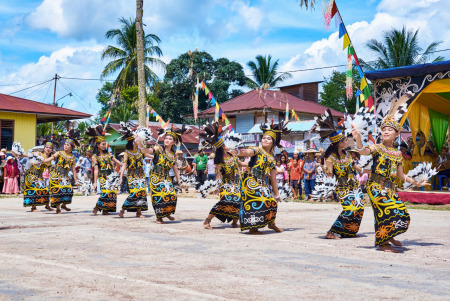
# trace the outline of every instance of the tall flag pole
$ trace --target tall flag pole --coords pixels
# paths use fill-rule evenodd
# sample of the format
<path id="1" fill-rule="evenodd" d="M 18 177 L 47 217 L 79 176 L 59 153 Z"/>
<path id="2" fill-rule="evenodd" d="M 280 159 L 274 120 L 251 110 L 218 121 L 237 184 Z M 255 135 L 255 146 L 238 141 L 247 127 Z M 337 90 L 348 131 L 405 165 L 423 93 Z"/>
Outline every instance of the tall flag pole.
<path id="1" fill-rule="evenodd" d="M 368 84 L 352 42 L 346 28 L 339 10 L 336 4 L 335 0 L 329 0 L 324 12 L 325 20 L 325 27 L 328 29 L 332 18 L 335 17 L 335 21 L 336 25 L 339 29 L 339 38 L 343 38 L 343 50 L 347 49 L 347 57 L 346 80 L 346 92 L 348 100 L 353 95 L 352 82 L 352 56 L 354 60 L 361 79 L 360 89 L 356 93 L 356 97 L 359 96 L 361 104 L 369 108 L 371 112 L 374 110 L 374 102 Z M 357 107 L 358 109 L 360 104 L 357 101 Z"/>

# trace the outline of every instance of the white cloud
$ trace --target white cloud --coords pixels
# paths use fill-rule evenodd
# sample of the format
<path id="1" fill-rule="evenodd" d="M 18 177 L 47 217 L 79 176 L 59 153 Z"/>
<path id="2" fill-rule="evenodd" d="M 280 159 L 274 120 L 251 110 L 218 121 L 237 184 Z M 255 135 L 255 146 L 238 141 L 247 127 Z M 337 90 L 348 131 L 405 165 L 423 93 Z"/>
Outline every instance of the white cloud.
<path id="1" fill-rule="evenodd" d="M 365 44 L 368 40 L 373 39 L 381 40 L 383 32 L 395 28 L 401 28 L 405 26 L 409 29 L 419 29 L 419 39 L 420 45 L 423 49 L 432 42 L 437 41 L 445 41 L 437 48 L 441 49 L 450 48 L 450 40 L 446 39 L 450 34 L 450 29 L 448 21 L 450 18 L 450 10 L 448 10 L 448 1 L 442 0 L 423 0 L 416 2 L 408 0 L 400 0 L 396 1 L 382 0 L 377 8 L 377 12 L 372 21 L 368 22 L 364 21 L 347 25 L 347 29 L 356 51 L 359 58 L 369 61 L 376 58 L 374 54 L 370 53 Z M 281 71 L 286 71 L 326 66 L 341 65 L 346 64 L 346 54 L 342 48 L 343 40 L 338 38 L 337 29 L 334 28 L 334 20 L 330 30 L 334 31 L 329 37 L 313 43 L 305 50 L 295 55 L 280 68 Z M 322 80 L 324 76 L 328 76 L 332 69 L 325 69 L 312 71 L 292 73 L 294 77 L 285 84 L 290 84 L 305 81 Z M 449 58 L 449 51 L 439 54 Z M 339 67 L 338 71 L 344 71 L 346 67 Z"/>
<path id="2" fill-rule="evenodd" d="M 29 63 L 24 65 L 13 72 L 9 73 L 0 71 L 0 82 L 5 83 L 15 83 L 20 84 L 32 82 L 39 82 L 53 78 L 56 73 L 62 77 L 91 78 L 98 78 L 105 63 L 101 61 L 101 53 L 104 48 L 104 45 L 95 45 L 88 47 L 73 47 L 67 46 L 53 52 L 48 56 L 41 56 L 37 62 Z M 77 80 L 61 79 L 61 84 L 57 84 L 57 90 L 56 99 L 66 95 L 71 91 L 77 93 L 71 98 L 68 96 L 64 98 L 64 107 L 68 107 L 85 112 L 94 113 L 99 107 L 95 98 L 98 90 L 102 87 L 102 82 L 98 81 L 81 81 Z M 14 96 L 23 97 L 42 102 L 50 103 L 53 98 L 53 83 L 49 83 L 14 94 Z M 32 84 L 18 86 L 0 87 L 0 93 L 8 94 L 30 86 Z M 65 87 L 69 88 L 68 92 Z"/>

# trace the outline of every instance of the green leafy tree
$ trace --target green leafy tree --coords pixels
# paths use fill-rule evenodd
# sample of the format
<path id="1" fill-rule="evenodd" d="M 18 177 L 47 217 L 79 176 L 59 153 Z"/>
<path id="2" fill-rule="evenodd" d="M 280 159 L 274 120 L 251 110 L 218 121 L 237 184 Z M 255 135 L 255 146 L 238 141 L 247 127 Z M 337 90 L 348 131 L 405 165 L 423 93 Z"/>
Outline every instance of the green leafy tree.
<path id="1" fill-rule="evenodd" d="M 324 78 L 324 82 L 322 86 L 323 92 L 320 92 L 320 98 L 319 103 L 323 105 L 333 109 L 341 112 L 345 112 L 345 108 L 346 106 L 349 113 L 355 113 L 356 109 L 356 96 L 349 100 L 347 100 L 346 93 L 346 73 L 344 72 L 333 71 L 330 77 Z M 361 80 L 357 71 L 355 67 L 353 69 L 353 95 L 356 95 L 356 88 L 360 86 L 360 82 Z"/>
<path id="2" fill-rule="evenodd" d="M 247 86 L 253 89 L 256 88 L 268 89 L 277 85 L 288 79 L 292 78 L 291 74 L 286 72 L 280 73 L 277 70 L 279 66 L 278 60 L 271 62 L 272 58 L 270 55 L 266 56 L 259 55 L 255 57 L 256 61 L 250 61 L 246 64 L 250 69 L 253 79 L 249 77 L 246 78 L 246 82 Z"/>
<path id="3" fill-rule="evenodd" d="M 436 51 L 438 46 L 443 42 L 440 41 L 432 43 L 426 47 L 425 51 L 419 46 L 418 29 L 415 31 L 407 29 L 403 26 L 402 30 L 393 29 L 390 31 L 384 32 L 382 42 L 375 39 L 370 40 L 365 44 L 372 52 L 378 56 L 375 62 L 361 62 L 366 70 L 374 70 L 413 65 L 418 64 L 422 64 L 432 62 L 443 61 L 444 57 L 438 56 L 432 60 L 431 59 L 432 53 Z"/>
<path id="4" fill-rule="evenodd" d="M 164 120 L 170 119 L 171 122 L 180 123 L 192 122 L 192 120 L 187 120 L 182 117 L 193 114 L 193 104 L 191 98 L 195 86 L 197 81 L 196 77 L 199 76 L 200 82 L 202 79 L 211 91 L 217 101 L 221 103 L 244 93 L 239 89 L 229 89 L 232 87 L 244 87 L 246 79 L 242 67 L 238 62 L 230 61 L 226 58 L 221 58 L 214 60 L 212 56 L 206 52 L 194 52 L 194 54 L 185 53 L 174 59 L 167 65 L 165 78 L 160 87 L 158 93 L 160 101 L 160 110 L 158 112 Z M 208 108 L 208 98 L 200 88 L 199 93 L 199 112 Z M 190 66 L 192 62 L 192 71 Z"/>
<path id="5" fill-rule="evenodd" d="M 101 75 L 102 78 L 119 73 L 113 85 L 121 90 L 127 86 L 136 86 L 138 83 L 137 60 L 137 44 L 136 21 L 132 19 L 128 20 L 120 17 L 119 21 L 122 25 L 121 29 L 112 29 L 107 31 L 105 35 L 107 39 L 113 39 L 118 46 L 108 45 L 102 54 L 102 59 L 107 59 L 111 60 L 105 67 Z M 165 63 L 158 58 L 163 55 L 162 51 L 158 45 L 161 41 L 157 35 L 144 33 L 144 43 L 145 83 L 149 86 L 158 81 L 157 75 L 150 69 L 149 65 L 159 67 L 165 69 Z"/>
<path id="6" fill-rule="evenodd" d="M 136 105 L 136 101 L 138 97 L 138 86 L 129 86 L 124 88 L 120 94 L 120 98 L 116 100 L 111 112 L 110 123 L 118 123 L 121 121 L 136 120 L 138 116 Z M 99 91 L 96 96 L 97 100 L 102 106 L 99 112 L 99 118 L 101 119 L 111 107 L 110 103 L 114 89 L 114 84 L 110 82 L 106 82 Z M 157 94 L 160 84 L 158 83 L 150 89 L 146 96 L 147 102 L 151 107 L 157 110 L 159 106 L 159 101 Z"/>

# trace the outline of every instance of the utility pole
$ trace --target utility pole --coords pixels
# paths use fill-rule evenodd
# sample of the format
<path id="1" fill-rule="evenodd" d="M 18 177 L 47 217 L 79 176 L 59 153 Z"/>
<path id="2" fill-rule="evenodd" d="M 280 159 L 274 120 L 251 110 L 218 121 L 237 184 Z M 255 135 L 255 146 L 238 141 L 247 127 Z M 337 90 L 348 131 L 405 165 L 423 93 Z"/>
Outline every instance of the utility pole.
<path id="1" fill-rule="evenodd" d="M 139 94 L 138 107 L 139 125 L 146 128 L 146 107 L 147 109 L 146 94 L 145 72 L 144 67 L 144 36 L 142 19 L 143 17 L 143 0 L 136 0 L 136 23 L 137 45 L 137 60 L 138 82 L 138 96 Z"/>
<path id="2" fill-rule="evenodd" d="M 53 102 L 53 106 L 56 106 L 56 100 L 55 102 L 56 94 L 56 85 L 58 77 L 57 73 L 56 75 L 55 73 L 54 82 L 54 91 Z M 53 135 L 54 131 L 54 124 L 52 121 L 51 126 L 51 135 Z"/>

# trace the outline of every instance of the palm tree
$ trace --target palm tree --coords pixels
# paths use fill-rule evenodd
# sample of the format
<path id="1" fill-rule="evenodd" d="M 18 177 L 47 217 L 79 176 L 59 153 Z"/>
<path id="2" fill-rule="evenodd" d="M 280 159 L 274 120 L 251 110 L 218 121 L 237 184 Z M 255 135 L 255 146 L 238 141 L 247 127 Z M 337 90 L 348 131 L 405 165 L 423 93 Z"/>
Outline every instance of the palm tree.
<path id="1" fill-rule="evenodd" d="M 105 67 L 101 75 L 104 78 L 119 71 L 119 73 L 113 85 L 121 90 L 126 86 L 134 86 L 138 84 L 137 59 L 137 45 L 136 22 L 134 19 L 127 20 L 123 18 L 118 19 L 122 25 L 121 29 L 112 29 L 107 31 L 105 35 L 106 39 L 114 39 L 119 47 L 108 45 L 102 54 L 102 59 L 108 58 L 112 60 Z M 145 81 L 147 85 L 151 85 L 158 81 L 158 77 L 147 65 L 152 65 L 165 69 L 165 63 L 158 58 L 152 57 L 154 55 L 159 57 L 163 55 L 162 51 L 158 45 L 161 41 L 159 37 L 153 34 L 144 34 L 145 76 Z"/>
<path id="2" fill-rule="evenodd" d="M 248 77 L 246 79 L 246 85 L 252 89 L 257 88 L 267 89 L 273 87 L 287 79 L 292 78 L 292 75 L 289 73 L 280 73 L 277 77 L 278 71 L 277 73 L 278 65 L 278 59 L 272 65 L 270 55 L 266 56 L 258 55 L 256 58 L 256 62 L 250 60 L 247 64 L 255 80 Z"/>
<path id="3" fill-rule="evenodd" d="M 438 45 L 442 43 L 442 41 L 434 42 L 427 47 L 425 51 L 419 46 L 418 34 L 419 30 L 413 31 L 403 27 L 402 30 L 393 29 L 384 33 L 382 42 L 375 39 L 370 40 L 365 44 L 372 52 L 378 55 L 377 60 L 371 63 L 362 62 L 366 70 L 375 70 L 382 69 L 426 63 L 430 62 L 431 53 L 435 52 Z M 432 62 L 442 61 L 444 58 L 438 55 Z"/>

